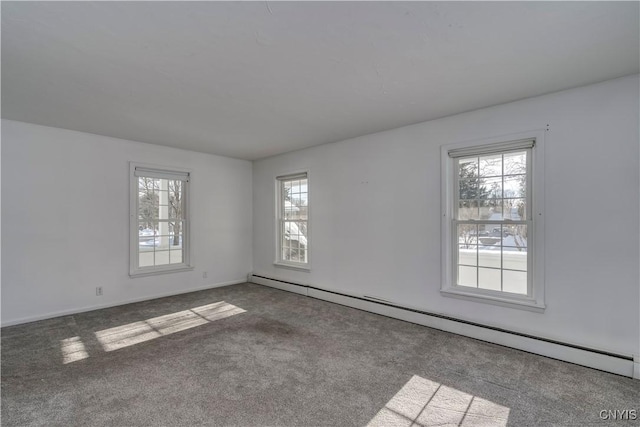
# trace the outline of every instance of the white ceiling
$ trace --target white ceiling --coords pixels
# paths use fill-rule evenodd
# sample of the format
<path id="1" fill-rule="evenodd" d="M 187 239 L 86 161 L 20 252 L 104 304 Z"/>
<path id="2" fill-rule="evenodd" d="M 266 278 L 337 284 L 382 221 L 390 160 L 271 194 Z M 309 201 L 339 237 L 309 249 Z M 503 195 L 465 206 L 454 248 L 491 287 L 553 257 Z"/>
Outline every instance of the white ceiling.
<path id="1" fill-rule="evenodd" d="M 252 160 L 303 148 L 639 72 L 639 3 L 633 2 L 271 2 L 2 2 L 2 114 L 5 118 Z"/>

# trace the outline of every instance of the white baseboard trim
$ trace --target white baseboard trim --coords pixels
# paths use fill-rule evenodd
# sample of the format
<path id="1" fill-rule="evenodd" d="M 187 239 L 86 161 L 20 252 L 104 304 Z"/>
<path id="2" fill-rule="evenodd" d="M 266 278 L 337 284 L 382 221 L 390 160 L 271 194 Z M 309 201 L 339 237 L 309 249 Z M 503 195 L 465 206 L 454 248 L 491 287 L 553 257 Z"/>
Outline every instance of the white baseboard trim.
<path id="1" fill-rule="evenodd" d="M 246 278 L 241 279 L 216 283 L 194 288 L 157 294 L 121 301 L 72 309 L 57 311 L 35 316 L 30 316 L 22 318 L 14 319 L 2 322 L 1 327 L 5 327 L 53 318 L 75 314 L 112 307 L 150 300 L 172 296 L 204 290 L 247 282 Z"/>
<path id="2" fill-rule="evenodd" d="M 413 309 L 387 305 L 368 300 L 331 291 L 325 291 L 314 286 L 300 285 L 263 277 L 249 276 L 250 282 L 300 294 L 386 316 L 429 327 L 525 351 L 556 359 L 629 377 L 640 379 L 640 361 L 606 354 L 546 340 L 498 330 L 451 319 L 417 312 Z"/>
<path id="3" fill-rule="evenodd" d="M 302 286 L 290 284 L 282 281 L 262 278 L 263 277 L 249 276 L 249 282 L 257 284 L 265 285 L 270 287 L 282 290 L 307 296 L 309 295 L 308 290 L 309 288 L 303 285 Z"/>

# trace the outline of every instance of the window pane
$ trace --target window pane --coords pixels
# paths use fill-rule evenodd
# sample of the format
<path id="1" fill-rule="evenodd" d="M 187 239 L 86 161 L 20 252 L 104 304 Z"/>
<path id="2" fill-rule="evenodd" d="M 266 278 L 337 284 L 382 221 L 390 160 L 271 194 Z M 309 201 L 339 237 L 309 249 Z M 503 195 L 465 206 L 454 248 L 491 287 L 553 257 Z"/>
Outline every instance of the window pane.
<path id="1" fill-rule="evenodd" d="M 300 181 L 298 180 L 294 180 L 296 181 L 291 181 L 291 192 L 292 196 L 295 195 L 299 195 L 300 191 Z"/>
<path id="2" fill-rule="evenodd" d="M 153 221 L 139 221 L 138 224 L 138 235 L 141 236 L 152 236 L 156 234 L 157 234 L 157 222 Z"/>
<path id="3" fill-rule="evenodd" d="M 459 195 L 458 197 L 460 201 L 466 199 L 471 200 L 475 200 L 479 198 L 478 189 L 479 182 L 477 178 L 467 179 L 462 179 L 462 177 L 459 181 Z"/>
<path id="4" fill-rule="evenodd" d="M 287 219 L 297 219 L 298 217 L 299 208 L 295 206 L 289 201 L 285 201 L 284 204 L 284 218 Z"/>
<path id="5" fill-rule="evenodd" d="M 169 219 L 183 219 L 183 209 L 182 202 L 180 201 L 170 201 L 170 203 L 168 211 L 168 215 Z"/>
<path id="6" fill-rule="evenodd" d="M 169 214 L 170 218 L 182 218 L 183 190 L 183 181 L 175 180 L 168 180 L 168 198 L 170 209 Z"/>
<path id="7" fill-rule="evenodd" d="M 138 180 L 138 187 L 140 191 L 151 192 L 159 189 L 159 179 L 147 177 L 139 177 Z"/>
<path id="8" fill-rule="evenodd" d="M 152 253 L 155 249 L 154 244 L 153 242 L 149 243 L 144 242 L 139 244 L 139 253 Z"/>
<path id="9" fill-rule="evenodd" d="M 478 265 L 484 267 L 488 267 L 501 268 L 501 253 L 498 246 L 497 250 L 485 249 L 480 249 L 478 252 Z"/>
<path id="10" fill-rule="evenodd" d="M 527 287 L 527 273 L 523 272 L 504 270 L 503 273 L 503 291 L 526 295 L 528 290 Z"/>
<path id="11" fill-rule="evenodd" d="M 478 242 L 480 250 L 487 249 L 491 250 L 499 247 L 502 240 L 501 229 L 501 225 L 491 224 L 478 224 L 479 231 Z"/>
<path id="12" fill-rule="evenodd" d="M 460 200 L 458 208 L 458 214 L 457 218 L 461 220 L 476 219 L 480 219 L 479 211 L 478 206 L 478 200 Z"/>
<path id="13" fill-rule="evenodd" d="M 460 286 L 477 287 L 477 267 L 462 266 L 458 266 L 458 285 Z"/>
<path id="14" fill-rule="evenodd" d="M 165 220 L 169 218 L 169 207 L 168 184 L 168 180 L 164 179 L 160 180 L 160 190 L 156 191 L 158 203 L 158 219 L 162 219 Z"/>
<path id="15" fill-rule="evenodd" d="M 156 224 L 152 222 L 149 223 L 145 221 L 143 222 L 139 222 L 138 233 L 138 245 L 140 251 L 153 251 L 156 241 L 157 230 L 155 228 Z"/>
<path id="16" fill-rule="evenodd" d="M 502 177 L 493 177 L 491 178 L 480 178 L 479 182 L 478 199 L 502 199 Z"/>
<path id="17" fill-rule="evenodd" d="M 307 246 L 307 225 L 306 221 L 285 221 L 283 226 L 284 230 L 283 248 L 287 251 L 283 251 L 288 257 L 287 259 L 294 261 L 302 261 L 299 256 L 302 250 L 306 250 Z"/>
<path id="18" fill-rule="evenodd" d="M 295 180 L 290 182 L 291 188 L 288 196 L 290 197 L 284 201 L 284 211 L 286 219 L 299 220 L 307 220 L 308 210 L 307 204 L 308 200 L 307 187 L 307 179 L 302 179 L 300 180 Z"/>
<path id="19" fill-rule="evenodd" d="M 169 250 L 160 250 L 156 249 L 155 254 L 155 264 L 156 266 L 161 265 L 165 265 L 169 264 Z"/>
<path id="20" fill-rule="evenodd" d="M 480 200 L 480 209 L 479 207 L 480 214 L 479 219 L 490 220 L 503 220 L 502 213 L 503 210 L 502 207 L 503 202 L 502 199 L 496 198 L 490 198 L 492 199 Z"/>
<path id="21" fill-rule="evenodd" d="M 503 247 L 502 256 L 503 268 L 506 269 L 522 271 L 527 271 L 528 263 L 527 254 L 526 250 L 522 251 L 518 251 L 508 247 Z"/>
<path id="22" fill-rule="evenodd" d="M 173 237 L 167 234 L 163 234 L 165 235 L 158 235 L 156 238 L 156 244 L 155 246 L 156 250 L 160 249 L 164 250 L 168 250 L 169 248 L 170 241 Z"/>
<path id="23" fill-rule="evenodd" d="M 282 195 L 285 201 L 286 200 L 290 200 L 291 194 L 291 181 L 283 181 L 281 185 L 282 185 Z"/>
<path id="24" fill-rule="evenodd" d="M 469 178 L 478 177 L 478 158 L 476 157 L 460 159 L 458 161 L 459 176 L 461 179 L 465 178 Z"/>
<path id="25" fill-rule="evenodd" d="M 502 254 L 503 260 L 503 268 L 508 269 L 524 271 L 528 271 L 527 242 L 527 225 L 505 225 L 504 230 L 505 236 L 503 240 Z"/>
<path id="26" fill-rule="evenodd" d="M 477 240 L 478 226 L 474 224 L 458 224 L 457 227 L 458 243 L 461 245 L 470 245 L 477 244 Z"/>
<path id="27" fill-rule="evenodd" d="M 180 248 L 179 250 L 170 250 L 170 264 L 177 264 L 182 263 L 183 256 L 183 252 Z"/>
<path id="28" fill-rule="evenodd" d="M 482 289 L 494 290 L 501 291 L 501 269 L 482 268 L 478 268 L 478 287 Z"/>
<path id="29" fill-rule="evenodd" d="M 153 221 L 158 215 L 158 195 L 156 192 L 157 186 L 157 179 L 142 177 L 138 177 L 138 220 L 149 223 Z"/>
<path id="30" fill-rule="evenodd" d="M 180 232 L 176 233 L 170 233 L 168 241 L 168 245 L 171 250 L 175 250 L 180 249 L 182 248 L 182 244 L 183 234 Z"/>
<path id="31" fill-rule="evenodd" d="M 286 201 L 285 212 L 285 219 L 297 220 L 301 219 L 306 220 L 307 218 L 307 206 L 300 206 L 298 200 L 291 201 L 293 202 Z"/>
<path id="32" fill-rule="evenodd" d="M 139 267 L 149 267 L 154 265 L 154 257 L 153 248 L 151 252 L 140 252 L 139 255 Z"/>
<path id="33" fill-rule="evenodd" d="M 527 245 L 527 225 L 503 225 L 503 230 L 504 236 L 502 244 L 504 246 L 511 247 L 511 249 L 520 250 L 526 251 Z"/>
<path id="34" fill-rule="evenodd" d="M 168 241 L 167 236 L 169 235 L 170 231 L 169 223 L 166 221 L 158 221 L 157 226 L 157 236 L 162 236 L 162 240 L 160 244 L 163 246 L 166 246 Z"/>
<path id="35" fill-rule="evenodd" d="M 306 206 L 298 206 L 299 209 L 297 213 L 298 219 L 306 221 L 308 218 L 308 207 Z"/>
<path id="36" fill-rule="evenodd" d="M 504 156 L 504 175 L 527 174 L 526 165 L 526 159 L 527 151 L 517 151 L 519 152 L 505 153 Z"/>
<path id="37" fill-rule="evenodd" d="M 526 199 L 504 199 L 503 204 L 504 216 L 506 219 L 510 219 L 518 221 L 527 219 L 526 211 L 527 213 Z"/>
<path id="38" fill-rule="evenodd" d="M 512 176 L 504 176 L 504 198 L 522 198 L 526 196 L 526 175 L 516 175 Z"/>
<path id="39" fill-rule="evenodd" d="M 494 155 L 483 156 L 479 158 L 480 164 L 480 177 L 497 176 L 502 176 L 502 154 L 498 154 Z"/>
<path id="40" fill-rule="evenodd" d="M 460 244 L 458 252 L 458 263 L 462 265 L 477 266 L 477 245 L 469 244 Z"/>

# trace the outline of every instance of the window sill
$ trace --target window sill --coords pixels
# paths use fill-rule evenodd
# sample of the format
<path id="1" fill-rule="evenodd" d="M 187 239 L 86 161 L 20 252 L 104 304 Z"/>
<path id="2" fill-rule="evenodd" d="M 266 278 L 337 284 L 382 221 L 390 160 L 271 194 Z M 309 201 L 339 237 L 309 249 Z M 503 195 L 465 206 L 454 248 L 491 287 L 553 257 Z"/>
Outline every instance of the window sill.
<path id="1" fill-rule="evenodd" d="M 134 272 L 130 272 L 129 275 L 132 278 L 142 277 L 155 275 L 173 273 L 190 271 L 194 270 L 194 266 L 181 266 L 176 268 L 156 269 L 147 271 L 141 270 Z"/>
<path id="2" fill-rule="evenodd" d="M 441 289 L 440 291 L 443 296 L 466 300 L 479 302 L 517 309 L 525 310 L 534 312 L 543 313 L 546 307 L 543 302 L 539 302 L 531 298 L 521 298 L 488 294 L 484 294 L 462 290 L 458 288 L 448 287 L 450 288 Z"/>
<path id="3" fill-rule="evenodd" d="M 273 265 L 277 267 L 300 271 L 309 272 L 311 271 L 310 266 L 306 265 L 299 265 L 291 264 L 280 262 L 274 262 L 274 264 Z"/>

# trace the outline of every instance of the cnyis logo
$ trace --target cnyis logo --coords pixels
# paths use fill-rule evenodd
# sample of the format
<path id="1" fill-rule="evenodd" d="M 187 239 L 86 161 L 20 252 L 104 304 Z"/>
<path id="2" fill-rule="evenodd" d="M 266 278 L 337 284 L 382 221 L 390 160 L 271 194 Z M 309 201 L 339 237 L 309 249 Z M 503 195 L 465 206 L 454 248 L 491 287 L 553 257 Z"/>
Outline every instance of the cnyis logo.
<path id="1" fill-rule="evenodd" d="M 605 420 L 637 420 L 638 418 L 636 409 L 626 409 L 622 410 L 600 410 L 599 415 L 600 419 Z"/>

